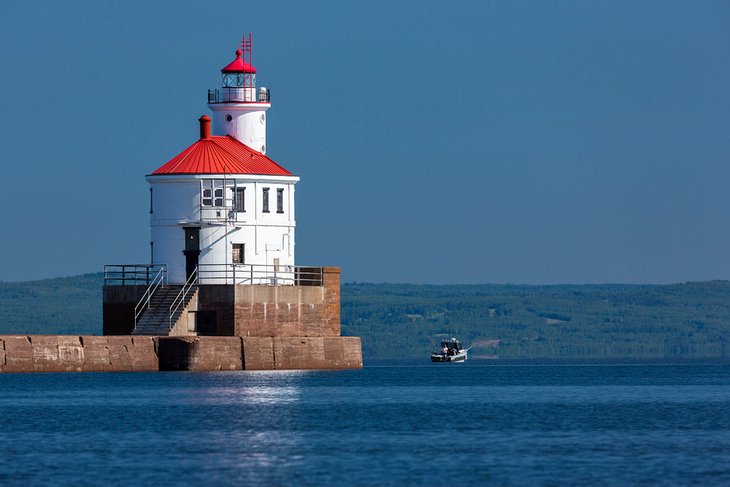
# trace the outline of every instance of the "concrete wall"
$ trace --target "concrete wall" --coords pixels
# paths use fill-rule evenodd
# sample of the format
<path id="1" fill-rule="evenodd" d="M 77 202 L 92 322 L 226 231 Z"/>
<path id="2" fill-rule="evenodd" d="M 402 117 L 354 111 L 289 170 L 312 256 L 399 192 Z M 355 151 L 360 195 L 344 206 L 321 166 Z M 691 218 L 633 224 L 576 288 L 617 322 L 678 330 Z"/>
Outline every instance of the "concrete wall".
<path id="1" fill-rule="evenodd" d="M 196 289 L 189 301 L 186 307 L 185 307 L 175 323 L 169 333 L 170 336 L 187 336 L 196 334 L 190 330 L 194 328 L 195 320 L 195 313 L 197 313 L 199 300 L 199 290 Z"/>
<path id="2" fill-rule="evenodd" d="M 130 335 L 134 328 L 134 312 L 135 307 L 144 294 L 147 288 L 147 285 L 135 285 L 113 286 L 105 285 L 103 288 L 103 335 Z"/>
<path id="3" fill-rule="evenodd" d="M 160 370 L 210 371 L 215 370 L 243 370 L 243 353 L 241 337 L 159 337 Z"/>
<path id="4" fill-rule="evenodd" d="M 317 337 L 332 336 L 336 337 L 340 335 L 340 267 L 324 267 L 323 286 L 235 286 L 235 335 L 246 337 Z"/>
<path id="5" fill-rule="evenodd" d="M 361 344 L 359 337 L 243 337 L 244 357 L 244 369 L 249 370 L 296 369 L 339 369 L 362 368 Z"/>
<path id="6" fill-rule="evenodd" d="M 362 367 L 361 345 L 359 337 L 160 337 L 138 336 L 0 335 L 0 372 L 80 372 L 181 370 L 198 371 L 239 370 L 308 369 L 345 369 Z"/>
<path id="7" fill-rule="evenodd" d="M 156 340 L 152 337 L 47 335 L 7 336 L 0 335 L 0 372 L 24 372 L 107 371 L 159 371 L 159 365 L 156 350 Z"/>
<path id="8" fill-rule="evenodd" d="M 159 337 L 160 370 L 188 370 L 192 371 L 233 370 L 348 369 L 362 367 L 361 343 L 359 337 Z"/>
<path id="9" fill-rule="evenodd" d="M 199 322 L 198 335 L 219 336 L 235 336 L 234 314 L 235 287 L 230 285 L 206 285 L 199 287 L 199 292 L 198 311 L 204 313 L 209 312 L 214 313 L 214 317 L 215 327 L 206 329 Z M 200 313 L 198 318 L 201 319 Z"/>

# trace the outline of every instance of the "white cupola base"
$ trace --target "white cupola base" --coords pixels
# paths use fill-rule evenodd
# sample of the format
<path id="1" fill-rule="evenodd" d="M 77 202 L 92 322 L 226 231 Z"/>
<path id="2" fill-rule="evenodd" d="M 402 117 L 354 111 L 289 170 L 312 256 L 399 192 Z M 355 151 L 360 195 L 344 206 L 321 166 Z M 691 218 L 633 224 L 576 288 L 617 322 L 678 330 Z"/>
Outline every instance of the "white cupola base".
<path id="1" fill-rule="evenodd" d="M 267 150 L 266 143 L 266 112 L 270 107 L 271 103 L 231 103 L 212 103 L 208 105 L 212 112 L 213 135 L 223 136 L 229 135 L 251 148 L 264 154 Z"/>

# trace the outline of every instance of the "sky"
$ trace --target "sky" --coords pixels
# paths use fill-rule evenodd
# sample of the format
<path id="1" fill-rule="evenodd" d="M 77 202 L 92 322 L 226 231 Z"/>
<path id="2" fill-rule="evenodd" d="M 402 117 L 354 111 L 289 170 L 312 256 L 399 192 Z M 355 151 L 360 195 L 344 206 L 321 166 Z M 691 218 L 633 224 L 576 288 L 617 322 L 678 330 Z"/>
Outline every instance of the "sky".
<path id="1" fill-rule="evenodd" d="M 473 283 L 667 283 L 730 278 L 730 35 L 730 1 L 362 1 L 352 2 L 46 1 L 0 2 L 0 159 L 4 226 L 0 233 L 0 281 L 16 281 L 100 272 L 105 264 L 149 262 L 148 174 L 198 139 L 198 118 L 207 112 L 207 90 L 221 87 L 220 68 L 230 62 L 242 35 L 252 32 L 257 83 L 271 89 L 272 107 L 268 112 L 267 155 L 302 178 L 297 185 L 296 263 L 341 266 L 344 282 Z"/>

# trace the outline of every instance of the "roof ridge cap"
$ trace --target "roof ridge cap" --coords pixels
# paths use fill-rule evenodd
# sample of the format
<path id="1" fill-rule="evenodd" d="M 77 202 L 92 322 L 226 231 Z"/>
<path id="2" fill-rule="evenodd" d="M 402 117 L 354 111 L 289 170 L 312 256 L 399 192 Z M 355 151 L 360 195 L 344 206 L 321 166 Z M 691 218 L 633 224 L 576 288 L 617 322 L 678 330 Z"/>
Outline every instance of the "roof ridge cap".
<path id="1" fill-rule="evenodd" d="M 230 139 L 241 145 L 250 151 L 257 155 L 261 156 L 265 158 L 269 161 L 284 169 L 284 168 L 277 163 L 266 154 L 262 152 L 256 150 L 234 137 L 229 134 L 225 136 L 217 136 L 220 137 L 225 137 Z"/>
<path id="2" fill-rule="evenodd" d="M 252 148 L 229 134 L 224 135 L 226 136 L 215 136 L 217 137 L 229 139 L 242 146 L 248 151 L 252 152 L 251 157 L 257 155 L 262 157 L 278 168 L 287 173 L 288 176 L 295 176 L 293 173 L 272 159 L 266 154 L 258 151 Z M 216 143 L 216 145 L 225 151 L 225 152 L 233 157 L 235 161 L 237 161 L 236 156 L 225 148 L 220 145 L 221 144 Z M 249 161 L 243 162 L 245 163 Z"/>
<path id="3" fill-rule="evenodd" d="M 232 140 L 241 145 L 246 149 L 250 151 L 257 152 L 259 152 L 253 149 L 236 138 L 228 134 L 222 137 L 225 137 Z M 216 143 L 216 145 L 226 152 L 226 153 L 230 155 L 236 160 L 236 155 L 231 152 L 221 145 Z M 262 153 L 258 153 L 260 154 L 265 156 L 266 155 Z"/>

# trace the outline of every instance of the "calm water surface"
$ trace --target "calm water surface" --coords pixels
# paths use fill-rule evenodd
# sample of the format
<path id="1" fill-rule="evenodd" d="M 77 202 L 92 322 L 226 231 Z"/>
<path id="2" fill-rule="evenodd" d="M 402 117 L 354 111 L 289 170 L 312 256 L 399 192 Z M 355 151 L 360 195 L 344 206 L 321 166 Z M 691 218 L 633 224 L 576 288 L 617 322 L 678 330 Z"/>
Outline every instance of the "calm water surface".
<path id="1" fill-rule="evenodd" d="M 473 363 L 450 365 L 377 366 L 354 371 L 296 372 L 0 374 L 0 485 L 232 484 L 283 485 L 420 485 L 455 481 L 457 485 L 730 485 L 730 365 L 614 366 L 498 366 Z"/>

